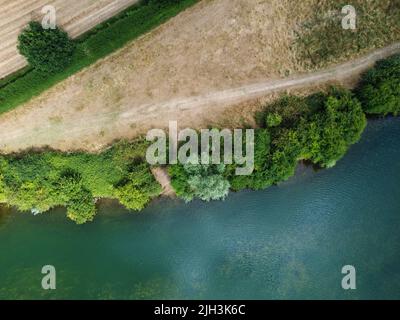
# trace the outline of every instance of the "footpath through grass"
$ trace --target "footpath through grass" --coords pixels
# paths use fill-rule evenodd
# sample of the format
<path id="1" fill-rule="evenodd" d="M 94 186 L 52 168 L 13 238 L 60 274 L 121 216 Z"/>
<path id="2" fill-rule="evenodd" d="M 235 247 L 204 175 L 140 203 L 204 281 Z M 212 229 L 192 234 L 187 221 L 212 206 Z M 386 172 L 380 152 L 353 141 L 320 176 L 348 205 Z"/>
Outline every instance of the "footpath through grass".
<path id="1" fill-rule="evenodd" d="M 10 76 L 0 82 L 0 114 L 10 110 L 38 95 L 49 88 L 102 58 L 121 48 L 130 41 L 148 32 L 197 2 L 199 0 L 181 0 L 179 1 L 142 1 L 138 4 L 134 5 L 75 40 L 77 47 L 74 54 L 72 63 L 62 72 L 52 75 L 45 74 L 34 69 L 28 69 Z"/>

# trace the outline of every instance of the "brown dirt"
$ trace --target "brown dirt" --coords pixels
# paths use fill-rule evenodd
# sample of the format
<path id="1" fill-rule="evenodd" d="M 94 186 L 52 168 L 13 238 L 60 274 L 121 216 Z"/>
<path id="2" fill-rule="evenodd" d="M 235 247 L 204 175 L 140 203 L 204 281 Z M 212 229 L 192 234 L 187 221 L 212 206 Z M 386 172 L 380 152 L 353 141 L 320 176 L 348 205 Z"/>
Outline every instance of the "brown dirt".
<path id="1" fill-rule="evenodd" d="M 166 168 L 159 167 L 155 167 L 151 169 L 151 170 L 155 178 L 161 186 L 163 190 L 161 194 L 165 196 L 172 197 L 176 194 L 175 193 L 171 184 L 171 180 L 166 169 Z"/>
<path id="2" fill-rule="evenodd" d="M 121 50 L 73 76 L 26 104 L 0 117 L 0 151 L 12 152 L 27 148 L 48 146 L 65 151 L 76 150 L 98 151 L 117 139 L 125 138 L 130 139 L 144 133 L 151 128 L 166 128 L 169 120 L 177 120 L 181 127 L 204 127 L 222 121 L 233 125 L 245 116 L 244 121 L 251 121 L 252 110 L 239 103 L 268 96 L 279 91 L 307 86 L 311 88 L 330 81 L 347 82 L 354 79 L 377 59 L 399 50 L 399 44 L 350 63 L 313 74 L 304 74 L 305 69 L 298 65 L 291 49 L 297 20 L 287 20 L 293 10 L 293 2 L 288 0 L 204 0 L 152 32 L 131 43 Z M 296 9 L 306 15 L 310 1 L 304 1 L 304 9 L 301 2 L 296 2 Z"/>
<path id="3" fill-rule="evenodd" d="M 53 5 L 57 11 L 57 24 L 63 28 L 69 33 L 71 37 L 76 37 L 84 33 L 103 21 L 108 19 L 137 1 L 138 0 L 37 0 L 0 0 L 0 41 L 1 45 L 0 52 L 0 79 L 27 65 L 25 59 L 18 53 L 17 46 L 17 36 L 30 20 L 39 20 L 42 18 L 41 9 L 46 5 Z"/>

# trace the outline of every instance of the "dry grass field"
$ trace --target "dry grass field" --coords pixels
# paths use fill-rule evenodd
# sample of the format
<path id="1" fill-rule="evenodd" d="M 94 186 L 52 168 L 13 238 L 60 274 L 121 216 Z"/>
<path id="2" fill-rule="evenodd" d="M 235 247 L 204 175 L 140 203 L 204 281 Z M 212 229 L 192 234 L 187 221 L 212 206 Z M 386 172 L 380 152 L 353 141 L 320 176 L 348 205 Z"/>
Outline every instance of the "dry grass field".
<path id="1" fill-rule="evenodd" d="M 322 16 L 324 11 L 316 10 L 336 1 L 298 0 L 203 0 L 150 33 L 131 43 L 124 48 L 64 81 L 28 103 L 0 117 L 0 150 L 9 152 L 27 148 L 48 146 L 63 150 L 82 149 L 92 151 L 101 149 L 116 139 L 131 138 L 144 133 L 150 127 L 166 127 L 169 120 L 178 120 L 180 125 L 198 127 L 235 119 L 254 110 L 243 104 L 230 109 L 234 103 L 222 106 L 214 101 L 199 108 L 184 109 L 189 98 L 193 103 L 207 95 L 265 81 L 270 81 L 308 72 L 322 66 L 306 63 L 299 36 L 312 40 L 321 35 L 314 30 L 323 30 L 325 25 L 315 20 L 316 11 Z M 327 65 L 350 60 L 374 48 L 385 45 L 399 38 L 400 33 L 396 27 L 390 32 L 394 35 L 377 44 L 369 40 L 370 46 L 347 49 L 327 58 Z M 324 39 L 316 39 L 325 46 Z M 360 29 L 360 40 L 365 39 Z M 324 33 L 325 37 L 329 43 L 329 34 Z M 389 5 L 391 1 L 381 0 Z"/>
<path id="2" fill-rule="evenodd" d="M 17 36 L 30 20 L 40 20 L 42 16 L 41 9 L 46 5 L 52 5 L 56 8 L 57 16 L 57 24 L 64 28 L 69 33 L 71 37 L 76 37 L 87 31 L 103 21 L 111 17 L 136 2 L 138 0 L 0 0 L 0 78 L 18 70 L 26 65 L 25 59 L 18 54 L 17 45 Z"/>

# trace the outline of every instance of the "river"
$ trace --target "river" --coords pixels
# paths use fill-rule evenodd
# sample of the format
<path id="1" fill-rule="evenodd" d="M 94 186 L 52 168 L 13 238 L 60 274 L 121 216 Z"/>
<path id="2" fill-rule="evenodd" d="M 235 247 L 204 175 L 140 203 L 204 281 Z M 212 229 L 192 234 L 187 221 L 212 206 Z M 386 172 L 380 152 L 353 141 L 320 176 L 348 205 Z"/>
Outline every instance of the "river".
<path id="1" fill-rule="evenodd" d="M 64 208 L 56 209 L 47 214 L 35 216 L 4 208 L 0 211 L 0 299 L 154 299 L 218 299 L 382 299 L 387 298 L 400 299 L 400 118 L 370 121 L 361 141 L 350 149 L 347 155 L 332 169 L 315 171 L 309 167 L 300 167 L 298 174 L 287 182 L 264 191 L 232 193 L 224 202 L 205 203 L 198 201 L 186 204 L 178 200 L 158 199 L 140 213 L 130 213 L 114 202 L 102 202 L 94 222 L 80 227 L 66 219 Z M 43 265 L 53 265 L 56 269 L 57 290 L 44 291 L 41 287 Z M 342 290 L 342 268 L 347 264 L 356 268 L 356 290 Z"/>

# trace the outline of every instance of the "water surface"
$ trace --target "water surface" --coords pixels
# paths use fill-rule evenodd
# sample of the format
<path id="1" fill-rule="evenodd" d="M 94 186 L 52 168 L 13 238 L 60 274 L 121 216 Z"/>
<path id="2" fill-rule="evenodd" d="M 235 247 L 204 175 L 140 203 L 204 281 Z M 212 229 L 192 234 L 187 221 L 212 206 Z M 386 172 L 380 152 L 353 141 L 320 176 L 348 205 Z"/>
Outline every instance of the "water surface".
<path id="1" fill-rule="evenodd" d="M 297 176 L 279 186 L 258 192 L 242 192 L 233 194 L 224 202 L 205 203 L 197 201 L 185 204 L 177 200 L 162 199 L 154 202 L 140 214 L 130 213 L 114 203 L 103 203 L 94 222 L 79 227 L 66 219 L 64 208 L 39 216 L 17 213 L 4 207 L 0 215 L 0 299 L 23 298 L 127 299 L 178 298 L 211 299 L 218 298 L 237 299 L 283 299 L 314 298 L 321 299 L 400 298 L 400 118 L 371 121 L 361 142 L 351 148 L 350 152 L 332 169 L 315 172 L 310 168 L 302 168 Z M 41 289 L 41 267 L 48 264 L 55 265 L 57 272 L 57 289 L 50 292 Z M 357 290 L 345 291 L 341 288 L 341 268 L 345 265 L 355 265 L 357 272 Z"/>

